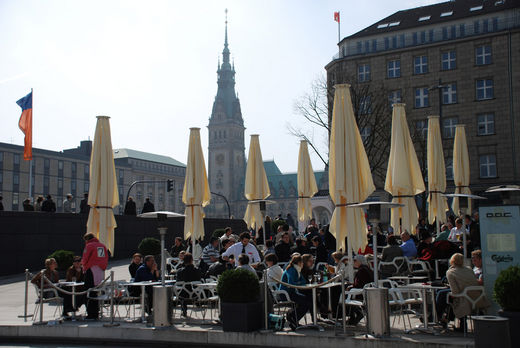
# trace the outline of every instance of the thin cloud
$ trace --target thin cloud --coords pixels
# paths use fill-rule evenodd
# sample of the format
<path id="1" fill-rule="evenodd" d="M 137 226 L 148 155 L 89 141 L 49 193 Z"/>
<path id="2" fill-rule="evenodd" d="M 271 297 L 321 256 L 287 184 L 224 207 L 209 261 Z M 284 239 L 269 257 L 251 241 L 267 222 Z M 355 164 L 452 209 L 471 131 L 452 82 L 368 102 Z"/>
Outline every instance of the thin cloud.
<path id="1" fill-rule="evenodd" d="M 0 80 L 0 84 L 2 84 L 15 80 L 20 79 L 24 77 L 29 75 L 29 72 L 25 72 L 11 77 L 6 78 L 2 80 Z"/>

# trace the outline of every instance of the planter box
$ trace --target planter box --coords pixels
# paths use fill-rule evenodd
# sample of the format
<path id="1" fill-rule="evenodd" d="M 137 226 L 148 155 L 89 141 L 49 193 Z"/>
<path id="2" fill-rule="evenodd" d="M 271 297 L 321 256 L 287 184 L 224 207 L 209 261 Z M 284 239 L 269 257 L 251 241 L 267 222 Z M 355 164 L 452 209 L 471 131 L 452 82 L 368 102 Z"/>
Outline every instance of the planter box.
<path id="1" fill-rule="evenodd" d="M 221 303 L 222 320 L 223 326 L 223 331 L 234 332 L 247 332 L 259 330 L 262 326 L 263 310 L 262 302 L 254 302 L 252 303 Z"/>
<path id="2" fill-rule="evenodd" d="M 520 347 L 520 312 L 515 312 L 499 310 L 498 312 L 499 316 L 510 319 L 509 320 L 509 329 L 510 335 L 511 347 Z"/>

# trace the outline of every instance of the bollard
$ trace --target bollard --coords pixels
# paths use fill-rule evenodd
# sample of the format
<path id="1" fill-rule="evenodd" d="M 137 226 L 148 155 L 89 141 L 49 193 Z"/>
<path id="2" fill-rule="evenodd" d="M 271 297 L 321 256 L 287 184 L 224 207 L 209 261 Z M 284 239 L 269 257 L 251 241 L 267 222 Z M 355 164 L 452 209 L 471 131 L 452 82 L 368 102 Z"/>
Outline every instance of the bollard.
<path id="1" fill-rule="evenodd" d="M 114 323 L 114 300 L 115 288 L 114 275 L 114 271 L 111 271 L 110 277 L 111 281 L 111 285 L 110 306 L 110 323 L 106 323 L 102 325 L 105 327 L 108 327 L 119 326 L 119 323 Z"/>
<path id="2" fill-rule="evenodd" d="M 28 305 L 28 292 L 29 274 L 30 274 L 28 269 L 25 269 L 25 289 L 24 308 L 24 313 L 25 314 L 17 316 L 20 318 L 24 318 L 24 322 L 27 322 L 27 318 L 33 316 L 32 314 L 28 315 L 27 313 Z"/>
<path id="3" fill-rule="evenodd" d="M 44 270 L 41 270 L 40 272 L 41 276 L 40 299 L 40 324 L 43 323 L 43 307 L 44 291 L 44 279 L 45 275 L 44 274 Z"/>
<path id="4" fill-rule="evenodd" d="M 343 333 L 346 334 L 346 312 L 345 293 L 345 287 L 344 270 L 342 270 L 341 273 L 341 290 L 342 294 L 341 298 L 342 302 L 342 319 L 343 329 Z"/>
<path id="5" fill-rule="evenodd" d="M 268 284 L 267 273 L 267 269 L 264 269 L 263 274 L 264 272 L 264 318 L 265 330 L 267 330 L 269 329 L 268 324 L 268 315 L 269 317 L 268 308 Z M 264 232 L 264 236 L 265 238 L 265 234 Z"/>

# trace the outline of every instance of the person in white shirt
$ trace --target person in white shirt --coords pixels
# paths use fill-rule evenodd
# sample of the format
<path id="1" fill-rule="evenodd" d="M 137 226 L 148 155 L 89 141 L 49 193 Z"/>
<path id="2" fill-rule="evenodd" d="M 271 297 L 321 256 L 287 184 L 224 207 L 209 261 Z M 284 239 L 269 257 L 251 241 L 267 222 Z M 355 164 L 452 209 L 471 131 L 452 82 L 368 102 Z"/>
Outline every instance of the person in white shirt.
<path id="1" fill-rule="evenodd" d="M 461 218 L 457 218 L 455 222 L 455 227 L 451 229 L 450 234 L 447 239 L 451 242 L 461 242 L 463 237 L 463 233 L 466 233 L 464 226 Z"/>
<path id="2" fill-rule="evenodd" d="M 265 262 L 268 268 L 267 269 L 267 273 L 268 281 L 273 282 L 275 279 L 279 281 L 281 279 L 283 272 L 282 268 L 277 264 L 278 260 L 276 254 L 270 253 L 272 254 L 267 254 L 264 259 Z"/>
<path id="3" fill-rule="evenodd" d="M 249 264 L 249 257 L 245 254 L 240 254 L 238 258 L 239 267 L 238 265 L 237 269 L 243 269 L 248 271 L 251 272 L 257 276 L 257 274 L 253 267 L 252 268 Z"/>
<path id="4" fill-rule="evenodd" d="M 224 260 L 228 260 L 230 255 L 234 255 L 236 267 L 239 265 L 238 260 L 240 254 L 245 254 L 249 257 L 252 267 L 255 267 L 257 263 L 261 262 L 261 260 L 258 251 L 255 246 L 249 243 L 251 237 L 248 232 L 244 232 L 240 234 L 240 242 L 236 243 L 227 249 L 222 255 Z"/>

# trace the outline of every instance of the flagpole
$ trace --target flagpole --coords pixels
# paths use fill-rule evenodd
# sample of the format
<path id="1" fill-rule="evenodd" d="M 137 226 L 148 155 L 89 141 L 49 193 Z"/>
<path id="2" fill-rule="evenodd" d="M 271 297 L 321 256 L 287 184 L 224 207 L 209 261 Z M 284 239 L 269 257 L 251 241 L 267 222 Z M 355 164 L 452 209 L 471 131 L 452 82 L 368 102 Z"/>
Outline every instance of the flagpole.
<path id="1" fill-rule="evenodd" d="M 340 11 L 338 11 L 338 46 L 341 40 L 340 31 L 340 23 L 341 19 L 340 15 Z"/>
<path id="2" fill-rule="evenodd" d="M 33 194 L 32 189 L 32 176 L 33 178 L 32 171 L 32 167 L 33 159 L 31 155 L 31 159 L 29 163 L 29 186 L 28 193 L 29 198 L 31 201 L 31 203 L 33 203 L 33 199 L 32 194 Z M 31 88 L 31 103 L 33 100 L 33 88 Z M 31 145 L 32 147 L 32 143 L 31 141 Z M 32 123 L 31 125 L 32 128 Z M 32 118 L 31 121 L 32 122 Z M 32 133 L 32 130 L 31 131 Z M 31 135 L 32 137 L 32 134 Z"/>

